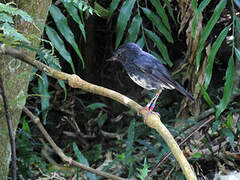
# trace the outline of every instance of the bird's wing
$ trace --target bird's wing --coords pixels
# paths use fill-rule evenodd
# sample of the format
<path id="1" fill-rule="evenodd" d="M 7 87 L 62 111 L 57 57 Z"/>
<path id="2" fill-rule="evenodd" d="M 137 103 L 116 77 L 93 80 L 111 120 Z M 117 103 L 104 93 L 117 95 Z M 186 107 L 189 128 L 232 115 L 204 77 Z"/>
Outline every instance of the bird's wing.
<path id="1" fill-rule="evenodd" d="M 163 64 L 160 61 L 150 54 L 143 51 L 144 52 L 140 54 L 135 58 L 132 61 L 140 70 L 150 75 L 157 81 L 160 83 L 163 83 L 165 86 L 171 88 L 169 89 L 174 89 L 178 84 L 172 78 L 170 74 Z"/>
<path id="2" fill-rule="evenodd" d="M 139 54 L 132 62 L 133 63 L 142 71 L 149 74 L 150 75 L 158 82 L 163 84 L 166 87 L 164 88 L 172 89 L 176 89 L 180 92 L 188 97 L 192 100 L 195 101 L 195 100 L 190 93 L 187 92 L 179 83 L 174 80 L 168 71 L 165 67 L 160 61 L 150 54 L 146 52 L 143 51 L 143 54 Z"/>

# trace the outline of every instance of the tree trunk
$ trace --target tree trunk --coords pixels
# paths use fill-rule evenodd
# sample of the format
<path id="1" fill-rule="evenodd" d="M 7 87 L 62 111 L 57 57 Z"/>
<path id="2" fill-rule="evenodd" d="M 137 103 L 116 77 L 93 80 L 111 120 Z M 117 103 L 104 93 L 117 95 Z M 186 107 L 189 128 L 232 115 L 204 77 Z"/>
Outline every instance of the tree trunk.
<path id="1" fill-rule="evenodd" d="M 2 55 L 0 58 L 0 72 L 3 79 L 10 110 L 11 115 L 13 123 L 14 133 L 16 132 L 22 109 L 25 104 L 25 100 L 27 96 L 27 92 L 29 81 L 29 76 L 32 70 L 32 67 L 14 58 L 8 56 Z M 27 12 L 32 18 L 34 22 L 38 29 L 32 25 L 22 20 L 23 19 L 16 18 L 16 27 L 19 31 L 29 35 L 33 34 L 40 38 L 44 28 L 49 8 L 51 4 L 51 0 L 16 0 L 16 4 L 18 8 L 23 10 Z M 8 175 L 9 165 L 11 158 L 11 153 L 9 139 L 8 130 L 6 121 L 5 116 L 5 112 L 2 105 L 2 101 L 0 101 L 0 158 L 1 156 L 0 165 L 0 179 L 3 180 L 7 179 Z M 39 40 L 35 39 L 32 43 L 33 46 L 38 46 L 40 42 Z M 27 51 L 29 52 L 24 52 L 34 58 L 36 53 Z"/>

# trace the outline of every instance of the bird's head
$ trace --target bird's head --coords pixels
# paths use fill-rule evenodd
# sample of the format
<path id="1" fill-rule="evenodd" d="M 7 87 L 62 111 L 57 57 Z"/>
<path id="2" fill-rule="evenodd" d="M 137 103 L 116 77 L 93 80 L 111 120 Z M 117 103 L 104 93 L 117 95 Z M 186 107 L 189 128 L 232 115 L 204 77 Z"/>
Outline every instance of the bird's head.
<path id="1" fill-rule="evenodd" d="M 136 57 L 142 50 L 141 49 L 137 44 L 133 43 L 126 43 L 120 46 L 119 47 L 113 54 L 113 56 L 109 59 L 106 61 L 118 61 L 122 63 L 122 64 L 126 64 L 128 60 L 129 61 L 130 61 Z"/>

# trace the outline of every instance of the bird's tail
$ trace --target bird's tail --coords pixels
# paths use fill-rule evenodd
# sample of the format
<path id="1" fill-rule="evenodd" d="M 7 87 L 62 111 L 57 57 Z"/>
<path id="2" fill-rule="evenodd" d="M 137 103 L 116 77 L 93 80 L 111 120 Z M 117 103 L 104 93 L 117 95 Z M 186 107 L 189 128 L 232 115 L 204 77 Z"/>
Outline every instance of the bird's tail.
<path id="1" fill-rule="evenodd" d="M 176 84 L 176 89 L 181 93 L 186 96 L 190 99 L 195 102 L 196 101 L 189 92 L 186 92 L 188 91 L 184 89 L 179 83 L 175 82 Z"/>

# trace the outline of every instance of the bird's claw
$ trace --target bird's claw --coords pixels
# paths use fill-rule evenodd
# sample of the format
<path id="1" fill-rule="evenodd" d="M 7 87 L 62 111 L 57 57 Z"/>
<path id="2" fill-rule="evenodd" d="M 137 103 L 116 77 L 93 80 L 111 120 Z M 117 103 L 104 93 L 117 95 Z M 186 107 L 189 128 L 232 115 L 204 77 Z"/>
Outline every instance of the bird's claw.
<path id="1" fill-rule="evenodd" d="M 151 111 L 149 111 L 143 116 L 144 120 L 144 124 L 146 122 L 147 118 L 150 114 L 154 114 L 158 116 L 160 119 L 161 115 L 157 112 Z"/>

